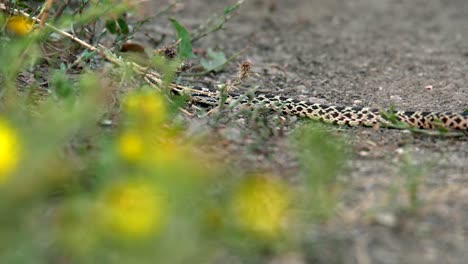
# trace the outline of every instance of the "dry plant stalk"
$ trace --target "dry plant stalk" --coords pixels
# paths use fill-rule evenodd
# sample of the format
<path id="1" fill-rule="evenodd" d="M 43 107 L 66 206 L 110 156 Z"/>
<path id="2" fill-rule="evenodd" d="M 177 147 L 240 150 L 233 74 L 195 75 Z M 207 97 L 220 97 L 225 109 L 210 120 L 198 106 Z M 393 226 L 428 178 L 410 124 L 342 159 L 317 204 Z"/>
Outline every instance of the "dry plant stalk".
<path id="1" fill-rule="evenodd" d="M 44 24 L 45 23 L 47 19 L 51 8 L 53 4 L 54 0 L 46 0 L 46 4 L 45 7 L 41 13 L 41 17 L 40 20 L 41 20 L 38 27 L 39 29 L 43 28 Z"/>

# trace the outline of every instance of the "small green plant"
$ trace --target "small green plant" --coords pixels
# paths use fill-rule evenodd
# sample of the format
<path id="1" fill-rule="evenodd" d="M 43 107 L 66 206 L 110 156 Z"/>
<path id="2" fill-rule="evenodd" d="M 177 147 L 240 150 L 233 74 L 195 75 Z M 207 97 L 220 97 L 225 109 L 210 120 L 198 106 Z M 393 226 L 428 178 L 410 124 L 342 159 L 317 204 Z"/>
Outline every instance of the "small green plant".
<path id="1" fill-rule="evenodd" d="M 297 152 L 302 176 L 305 182 L 304 190 L 309 216 L 318 221 L 327 219 L 333 215 L 337 209 L 337 203 L 342 186 L 338 178 L 339 173 L 343 170 L 347 155 L 347 147 L 341 139 L 327 132 L 320 129 L 314 121 L 295 132 L 293 139 L 293 143 Z"/>
<path id="2" fill-rule="evenodd" d="M 241 6 L 244 2 L 244 0 L 239 0 L 234 4 L 230 6 L 226 7 L 221 15 L 214 15 L 203 24 L 200 26 L 192 39 L 193 42 L 195 42 L 210 34 L 223 29 L 225 25 L 228 21 L 234 17 L 237 11 Z"/>
<path id="3" fill-rule="evenodd" d="M 409 153 L 404 153 L 401 157 L 401 165 L 399 168 L 399 174 L 400 176 L 389 190 L 389 194 L 388 199 L 383 209 L 392 211 L 399 214 L 401 213 L 406 214 L 415 214 L 422 205 L 421 194 L 421 189 L 424 182 L 424 177 L 431 165 L 427 163 L 423 164 L 417 164 Z"/>
<path id="4" fill-rule="evenodd" d="M 209 57 L 209 60 L 202 58 L 201 60 L 201 64 L 207 72 L 208 71 L 213 71 L 215 72 L 220 71 L 222 66 L 227 62 L 227 58 L 223 52 L 216 52 L 214 51 L 210 48 L 208 48 L 207 53 Z"/>
<path id="5" fill-rule="evenodd" d="M 420 189 L 424 178 L 423 177 L 427 171 L 427 167 L 419 165 L 414 163 L 409 156 L 405 155 L 403 158 L 403 164 L 400 170 L 400 174 L 404 177 L 404 188 L 408 198 L 408 206 L 410 211 L 413 212 L 419 208 L 421 204 L 420 194 Z"/>

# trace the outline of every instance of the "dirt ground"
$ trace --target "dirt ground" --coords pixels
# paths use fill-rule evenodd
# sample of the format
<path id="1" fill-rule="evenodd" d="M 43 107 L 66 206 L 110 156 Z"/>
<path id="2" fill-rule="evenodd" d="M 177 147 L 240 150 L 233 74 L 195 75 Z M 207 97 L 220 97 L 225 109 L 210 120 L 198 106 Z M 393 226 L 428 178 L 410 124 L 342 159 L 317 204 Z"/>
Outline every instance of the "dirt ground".
<path id="1" fill-rule="evenodd" d="M 250 0 L 239 10 L 239 15 L 227 24 L 225 30 L 211 35 L 196 44 L 195 48 L 217 48 L 230 55 L 248 46 L 249 50 L 240 57 L 253 62 L 253 71 L 260 75 L 250 84 L 259 86 L 262 91 L 328 104 L 356 106 L 387 107 L 394 105 L 396 109 L 461 112 L 468 109 L 468 3 L 464 0 Z M 304 242 L 304 249 L 300 256 L 280 263 L 468 263 L 468 137 L 450 138 L 417 135 L 397 130 L 358 128 L 346 128 L 337 132 L 352 144 L 352 153 L 344 178 L 350 188 L 344 195 L 340 215 L 320 228 L 320 240 L 316 238 Z M 403 180 L 399 169 L 407 155 L 415 165 L 426 169 L 420 192 L 423 205 L 414 216 L 406 216 L 391 207 L 403 197 L 392 197 L 389 193 L 393 186 Z M 280 139 L 267 141 L 273 145 L 264 147 L 270 158 L 248 157 L 241 148 L 234 148 L 231 154 L 239 156 L 239 160 L 252 169 L 271 169 L 287 176 L 295 173 L 294 157 L 285 150 L 287 143 Z M 208 17 L 233 2 L 213 0 L 185 1 L 179 20 L 193 30 Z M 222 73 L 206 78 L 219 83 L 224 82 L 236 73 L 236 65 L 232 64 Z M 151 26 L 145 29 L 151 33 Z"/>

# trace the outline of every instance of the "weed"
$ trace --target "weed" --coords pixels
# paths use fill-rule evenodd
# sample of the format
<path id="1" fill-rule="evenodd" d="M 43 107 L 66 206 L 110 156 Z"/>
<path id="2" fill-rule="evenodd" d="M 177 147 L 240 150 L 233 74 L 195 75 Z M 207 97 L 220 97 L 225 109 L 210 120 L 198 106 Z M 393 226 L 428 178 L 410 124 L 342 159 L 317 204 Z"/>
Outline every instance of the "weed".
<path id="1" fill-rule="evenodd" d="M 403 164 L 400 170 L 400 173 L 404 179 L 404 189 L 408 198 L 408 208 L 410 212 L 415 212 L 421 205 L 420 192 L 422 182 L 423 184 L 424 176 L 427 172 L 427 166 L 417 164 L 413 161 L 412 161 L 410 156 L 406 155 L 403 158 Z"/>
<path id="2" fill-rule="evenodd" d="M 332 216 L 337 210 L 337 203 L 342 186 L 337 177 L 344 167 L 347 154 L 346 145 L 339 138 L 331 136 L 329 132 L 320 131 L 313 122 L 295 132 L 293 139 L 293 143 L 296 147 L 302 176 L 305 182 L 304 190 L 306 202 L 306 211 L 307 216 L 316 221 L 322 221 Z"/>

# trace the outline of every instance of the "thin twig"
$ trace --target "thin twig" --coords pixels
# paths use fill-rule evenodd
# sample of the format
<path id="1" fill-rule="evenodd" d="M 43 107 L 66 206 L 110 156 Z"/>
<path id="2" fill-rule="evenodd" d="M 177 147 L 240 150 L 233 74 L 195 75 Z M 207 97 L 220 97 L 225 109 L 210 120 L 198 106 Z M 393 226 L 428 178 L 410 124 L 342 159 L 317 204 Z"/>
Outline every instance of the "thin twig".
<path id="1" fill-rule="evenodd" d="M 43 28 L 44 24 L 45 23 L 47 19 L 51 8 L 53 4 L 54 0 L 46 0 L 45 6 L 42 11 L 40 15 L 41 16 L 41 20 L 38 27 L 39 29 Z"/>
<path id="2" fill-rule="evenodd" d="M 204 37 L 212 33 L 222 29 L 225 23 L 226 23 L 230 20 L 236 15 L 234 14 L 224 14 L 220 16 L 210 19 L 202 25 L 200 27 L 197 34 L 195 34 L 192 38 L 192 43 L 194 43 Z M 232 6 L 236 10 L 241 7 L 244 2 L 244 0 L 240 0 Z M 210 26 L 212 27 L 208 29 L 206 29 Z M 214 25 L 209 25 L 213 23 Z"/>
<path id="3" fill-rule="evenodd" d="M 68 5 L 70 4 L 71 0 L 66 0 L 66 2 L 59 6 L 59 7 L 55 13 L 54 17 L 54 21 L 56 21 L 62 14 Z"/>

